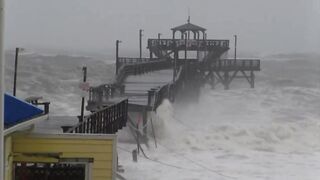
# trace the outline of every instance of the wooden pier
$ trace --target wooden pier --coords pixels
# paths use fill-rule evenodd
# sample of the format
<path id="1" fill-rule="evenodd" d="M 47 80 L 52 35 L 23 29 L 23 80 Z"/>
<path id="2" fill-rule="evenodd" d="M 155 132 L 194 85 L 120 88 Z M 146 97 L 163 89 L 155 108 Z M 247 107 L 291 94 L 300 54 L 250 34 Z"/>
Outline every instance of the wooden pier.
<path id="1" fill-rule="evenodd" d="M 213 89 L 220 84 L 227 90 L 234 79 L 242 78 L 247 80 L 252 89 L 255 85 L 255 72 L 260 70 L 260 59 L 225 59 L 221 57 L 229 51 L 229 40 L 219 39 L 207 39 L 206 29 L 189 22 L 185 24 L 171 29 L 172 33 L 172 39 L 148 39 L 147 46 L 149 53 L 149 58 L 135 57 L 119 57 L 119 41 L 116 42 L 116 75 L 113 82 L 90 88 L 89 98 L 87 108 L 91 112 L 99 112 L 107 107 L 112 106 L 122 98 L 128 98 L 128 104 L 127 110 L 131 113 L 140 113 L 143 119 L 144 127 L 147 122 L 147 114 L 151 111 L 155 111 L 165 98 L 173 101 L 181 99 L 178 97 L 197 97 L 201 86 L 205 84 L 210 84 Z M 161 75 L 166 78 L 157 81 L 153 80 L 141 80 L 137 78 L 133 81 L 127 77 L 142 76 L 148 76 L 156 72 L 167 72 Z M 192 52 L 194 57 L 187 57 Z M 178 33 L 181 38 L 176 39 Z M 134 90 L 133 86 L 140 86 Z"/>

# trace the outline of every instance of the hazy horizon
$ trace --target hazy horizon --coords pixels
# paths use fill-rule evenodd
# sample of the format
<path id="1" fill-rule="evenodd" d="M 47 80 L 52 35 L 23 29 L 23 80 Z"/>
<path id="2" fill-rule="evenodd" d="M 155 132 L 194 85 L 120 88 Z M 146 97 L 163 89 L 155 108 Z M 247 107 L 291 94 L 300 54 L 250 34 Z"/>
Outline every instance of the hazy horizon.
<path id="1" fill-rule="evenodd" d="M 122 40 L 121 50 L 128 51 L 138 50 L 138 29 L 144 29 L 143 45 L 145 49 L 147 38 L 154 38 L 161 32 L 163 37 L 171 38 L 171 28 L 186 23 L 189 7 L 191 16 L 191 22 L 207 28 L 208 38 L 215 39 L 230 39 L 233 49 L 233 35 L 237 33 L 239 40 L 239 52 L 261 53 L 266 54 L 285 53 L 320 52 L 320 26 L 317 21 L 320 15 L 320 2 L 313 0 L 284 0 L 280 1 L 272 0 L 267 1 L 247 0 L 238 1 L 234 0 L 221 1 L 217 0 L 201 0 L 197 1 L 185 0 L 138 0 L 134 1 L 124 0 L 112 0 L 108 1 L 102 0 L 71 0 L 67 1 L 59 0 L 52 1 L 46 0 L 31 0 L 25 1 L 11 0 L 6 2 L 6 48 L 21 47 L 33 49 L 58 49 L 68 51 L 80 51 L 97 52 L 108 51 L 107 54 L 113 54 L 116 39 Z"/>

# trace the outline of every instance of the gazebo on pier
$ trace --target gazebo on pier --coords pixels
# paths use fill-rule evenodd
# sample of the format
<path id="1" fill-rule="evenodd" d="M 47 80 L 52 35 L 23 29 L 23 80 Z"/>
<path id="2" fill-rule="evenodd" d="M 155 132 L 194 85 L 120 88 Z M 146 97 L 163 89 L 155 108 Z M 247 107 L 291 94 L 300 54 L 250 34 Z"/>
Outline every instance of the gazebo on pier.
<path id="1" fill-rule="evenodd" d="M 202 36 L 203 41 L 205 38 L 206 40 L 206 32 L 205 34 L 206 29 L 197 25 L 190 23 L 190 18 L 189 18 L 186 24 L 181 25 L 173 28 L 171 29 L 173 34 L 173 39 L 175 39 L 175 36 L 176 32 L 180 32 L 181 34 L 181 39 L 190 39 L 190 32 L 194 33 L 193 34 L 193 39 L 198 40 L 200 40 L 200 33 Z"/>

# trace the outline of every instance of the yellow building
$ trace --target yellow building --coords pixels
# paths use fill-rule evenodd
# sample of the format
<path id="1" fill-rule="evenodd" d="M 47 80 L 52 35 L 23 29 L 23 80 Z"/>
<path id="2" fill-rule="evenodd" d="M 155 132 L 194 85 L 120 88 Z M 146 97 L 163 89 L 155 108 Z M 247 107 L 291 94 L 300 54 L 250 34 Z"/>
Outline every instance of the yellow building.
<path id="1" fill-rule="evenodd" d="M 50 165 L 50 166 L 62 164 L 67 165 L 77 164 L 77 168 L 82 168 L 83 176 L 83 180 L 108 180 L 115 179 L 115 173 L 117 165 L 116 158 L 117 160 L 116 145 L 116 135 L 107 135 L 61 134 L 36 134 L 25 132 L 21 133 L 16 133 L 6 137 L 6 164 L 6 180 L 13 180 L 13 177 L 19 177 L 24 176 L 24 180 L 26 175 L 19 171 L 22 167 L 22 164 L 28 164 L 32 166 L 37 163 L 44 165 Z M 27 167 L 25 171 L 29 171 Z"/>
<path id="2" fill-rule="evenodd" d="M 53 134 L 47 133 L 37 133 L 39 130 L 31 126 L 37 126 L 37 124 L 47 124 L 48 120 L 46 115 L 29 121 L 27 125 L 16 127 L 14 131 L 11 129 L 7 129 L 5 139 L 5 174 L 6 180 L 19 180 L 20 175 L 21 176 L 27 176 L 19 171 L 23 165 L 27 164 L 31 167 L 37 164 L 41 166 L 46 165 L 54 166 L 65 165 L 76 165 L 76 169 L 83 168 L 83 180 L 110 180 L 115 179 L 115 172 L 117 167 L 116 134 L 73 134 L 57 133 Z M 28 167 L 24 170 L 28 172 Z M 30 180 L 25 177 L 24 180 Z"/>
<path id="3" fill-rule="evenodd" d="M 81 127 L 82 124 L 88 126 L 88 122 L 78 123 L 78 118 L 59 117 L 61 118 L 49 117 L 46 113 L 42 113 L 27 120 L 20 121 L 12 125 L 6 127 L 5 131 L 5 180 L 23 180 L 46 179 L 69 180 L 112 180 L 116 179 L 117 161 L 117 134 L 99 134 L 99 132 L 90 132 L 85 134 L 77 133 L 63 133 L 61 126 Z M 100 122 L 108 119 L 96 119 Z M 101 129 L 105 132 L 102 127 L 98 127 Z M 91 118 L 90 122 L 93 122 Z M 116 127 L 121 128 L 122 126 Z"/>

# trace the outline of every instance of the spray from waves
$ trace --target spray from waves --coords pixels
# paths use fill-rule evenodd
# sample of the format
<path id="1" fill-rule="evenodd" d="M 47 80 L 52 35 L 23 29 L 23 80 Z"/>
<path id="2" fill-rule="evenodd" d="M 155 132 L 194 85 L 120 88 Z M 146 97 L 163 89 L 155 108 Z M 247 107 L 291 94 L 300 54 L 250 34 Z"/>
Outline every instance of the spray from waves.
<path id="1" fill-rule="evenodd" d="M 284 90 L 288 97 L 274 96 L 274 89 L 271 94 L 266 94 L 264 89 L 252 90 L 250 95 L 244 93 L 248 90 L 223 92 L 222 91 L 212 92 L 207 92 L 202 95 L 199 104 L 192 104 L 182 107 L 172 106 L 167 100 L 160 106 L 157 112 L 159 117 L 157 131 L 160 135 L 161 140 L 177 149 L 184 150 L 220 150 L 233 151 L 241 149 L 246 150 L 291 153 L 299 153 L 320 151 L 320 123 L 319 119 L 320 115 L 315 113 L 319 105 L 315 107 L 307 106 L 311 100 L 320 102 L 320 91 L 316 100 L 311 98 L 315 95 L 310 93 L 310 99 L 305 98 L 305 94 L 299 95 L 300 91 L 294 90 L 290 93 L 286 90 Z M 301 99 L 305 100 L 302 103 Z"/>
<path id="2" fill-rule="evenodd" d="M 257 78 L 258 84 L 256 89 L 241 88 L 237 87 L 229 91 L 219 90 L 213 90 L 205 88 L 202 93 L 199 101 L 188 105 L 171 104 L 166 100 L 157 110 L 159 128 L 161 140 L 174 148 L 185 151 L 217 150 L 230 151 L 248 150 L 257 151 L 287 153 L 307 153 L 320 151 L 320 80 L 319 76 L 320 68 L 320 61 L 308 60 L 302 63 L 301 60 L 292 60 L 277 62 L 273 61 L 265 62 L 265 67 L 261 74 L 257 73 Z"/>

